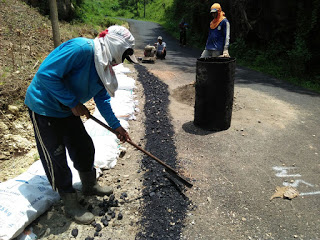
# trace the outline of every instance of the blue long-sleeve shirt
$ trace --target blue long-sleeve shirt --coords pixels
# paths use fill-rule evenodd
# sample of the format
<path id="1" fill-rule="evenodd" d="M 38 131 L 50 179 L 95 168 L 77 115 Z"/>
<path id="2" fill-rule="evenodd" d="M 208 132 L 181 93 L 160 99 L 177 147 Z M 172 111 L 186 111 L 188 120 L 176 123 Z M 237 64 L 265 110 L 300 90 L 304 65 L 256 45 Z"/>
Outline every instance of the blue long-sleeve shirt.
<path id="1" fill-rule="evenodd" d="M 94 57 L 94 40 L 85 38 L 74 38 L 62 44 L 50 53 L 40 66 L 31 83 L 26 92 L 25 103 L 31 110 L 38 114 L 51 117 L 61 118 L 71 116 L 72 114 L 71 108 L 75 107 L 78 103 L 85 103 L 93 97 L 98 108 L 101 114 L 112 128 L 116 130 L 121 124 L 114 114 L 111 107 L 110 102 L 111 97 L 107 92 L 100 79 L 95 68 Z"/>
<path id="2" fill-rule="evenodd" d="M 206 46 L 206 50 L 216 50 L 221 52 L 222 54 L 223 50 L 228 49 L 230 36 L 230 25 L 227 19 L 225 18 L 224 18 L 215 29 L 213 29 L 209 28 L 209 32 L 207 41 Z"/>

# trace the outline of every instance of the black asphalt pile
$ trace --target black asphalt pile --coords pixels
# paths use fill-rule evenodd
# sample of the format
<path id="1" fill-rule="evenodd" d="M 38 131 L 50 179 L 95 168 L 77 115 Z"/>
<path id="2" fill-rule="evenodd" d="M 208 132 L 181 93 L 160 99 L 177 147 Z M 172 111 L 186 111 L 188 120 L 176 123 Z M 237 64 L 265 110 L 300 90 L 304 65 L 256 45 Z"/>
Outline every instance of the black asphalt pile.
<path id="1" fill-rule="evenodd" d="M 181 239 L 181 235 L 187 210 L 191 205 L 190 200 L 179 190 L 181 186 L 173 179 L 169 179 L 162 166 L 147 156 L 142 159 L 142 168 L 145 172 L 144 177 L 143 207 L 142 218 L 140 225 L 145 228 L 137 235 L 137 239 Z M 146 117 L 145 124 L 145 132 L 146 142 L 145 149 L 175 169 L 177 168 L 177 154 L 174 142 L 174 132 L 169 113 L 169 95 L 168 86 L 161 81 L 155 76 L 147 71 L 143 65 L 137 65 L 136 69 L 138 73 L 137 79 L 142 85 L 144 89 L 145 99 L 144 113 Z"/>

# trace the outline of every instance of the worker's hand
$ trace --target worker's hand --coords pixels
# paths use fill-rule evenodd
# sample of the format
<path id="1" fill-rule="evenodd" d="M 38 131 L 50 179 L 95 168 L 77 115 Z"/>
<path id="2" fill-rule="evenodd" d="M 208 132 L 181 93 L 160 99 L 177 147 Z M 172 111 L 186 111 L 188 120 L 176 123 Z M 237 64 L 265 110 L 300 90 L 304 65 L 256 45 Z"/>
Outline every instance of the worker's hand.
<path id="1" fill-rule="evenodd" d="M 115 130 L 116 134 L 118 138 L 121 142 L 127 142 L 125 141 L 130 140 L 131 142 L 131 140 L 126 130 L 121 126 L 116 129 Z"/>
<path id="2" fill-rule="evenodd" d="M 228 50 L 224 50 L 222 55 L 218 56 L 221 57 L 230 57 L 229 52 L 228 54 Z"/>
<path id="3" fill-rule="evenodd" d="M 90 113 L 86 106 L 85 107 L 82 103 L 78 103 L 74 108 L 71 108 L 72 112 L 75 116 L 81 116 L 85 115 L 89 120 L 90 116 Z"/>

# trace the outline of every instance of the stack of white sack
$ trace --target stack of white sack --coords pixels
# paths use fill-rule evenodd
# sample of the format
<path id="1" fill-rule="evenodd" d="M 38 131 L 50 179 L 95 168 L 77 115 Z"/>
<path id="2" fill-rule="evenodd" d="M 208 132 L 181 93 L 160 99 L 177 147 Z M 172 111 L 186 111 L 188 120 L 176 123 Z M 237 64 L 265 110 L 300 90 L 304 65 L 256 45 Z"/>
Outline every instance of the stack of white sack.
<path id="1" fill-rule="evenodd" d="M 91 119 L 90 119 L 85 122 L 84 126 L 85 126 L 86 130 L 91 137 L 93 141 L 95 148 L 95 155 L 94 164 L 96 168 L 104 169 L 108 169 L 112 168 L 116 165 L 119 155 L 121 151 L 120 142 L 116 136 L 116 135 L 111 132 L 102 126 Z M 93 115 L 95 117 L 104 123 L 107 124 L 107 123 L 98 110 L 97 108 Z M 126 129 L 130 128 L 128 122 L 120 119 L 120 124 Z"/>
<path id="2" fill-rule="evenodd" d="M 105 128 L 94 121 L 90 119 L 84 124 L 87 131 L 91 137 L 94 143 L 95 147 L 95 161 L 94 163 L 97 168 L 106 169 L 112 168 L 116 165 L 119 155 L 121 151 L 120 143 L 116 136 Z M 136 107 L 138 102 L 134 100 L 135 79 L 128 77 L 122 73 L 128 73 L 131 71 L 125 67 L 121 64 L 114 67 L 117 77 L 118 83 L 118 89 L 115 93 L 115 97 L 111 99 L 111 106 L 115 114 L 120 121 L 121 126 L 128 130 L 129 126 L 128 120 L 132 120 L 135 119 L 135 111 L 139 111 Z M 98 109 L 96 108 L 93 116 L 106 124 L 108 123 L 105 120 L 101 115 Z"/>
<path id="3" fill-rule="evenodd" d="M 13 179 L 0 183 L 0 240 L 8 240 L 16 237 L 23 232 L 24 228 L 46 211 L 52 204 L 60 199 L 59 195 L 53 191 L 49 182 L 46 176 L 40 160 L 38 160 L 24 173 Z M 113 168 L 116 164 L 121 150 L 120 143 L 115 135 L 90 119 L 84 123 L 86 129 L 93 140 L 95 148 L 95 159 L 94 164 L 97 169 L 97 178 L 100 174 L 102 169 Z M 111 100 L 111 105 L 115 114 L 119 119 L 122 126 L 128 130 L 129 126 L 128 119 L 134 119 L 134 112 L 137 111 L 133 93 L 135 86 L 134 79 L 128 77 L 123 73 L 130 73 L 129 69 L 120 64 L 115 69 L 116 74 L 119 82 L 119 89 Z M 80 185 L 80 179 L 78 173 L 74 167 L 69 155 L 67 155 L 68 164 L 73 174 L 73 185 L 77 190 Z M 93 115 L 102 121 L 106 123 L 97 109 Z"/>

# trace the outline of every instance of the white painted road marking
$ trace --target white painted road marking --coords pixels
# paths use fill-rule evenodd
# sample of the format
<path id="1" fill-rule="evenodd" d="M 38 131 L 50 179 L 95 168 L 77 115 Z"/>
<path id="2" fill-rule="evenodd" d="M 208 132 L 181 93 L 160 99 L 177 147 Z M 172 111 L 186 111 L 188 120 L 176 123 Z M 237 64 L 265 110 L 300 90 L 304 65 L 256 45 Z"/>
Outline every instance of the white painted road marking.
<path id="1" fill-rule="evenodd" d="M 281 178 L 288 177 L 292 178 L 301 177 L 301 175 L 299 174 L 290 174 L 287 172 L 295 170 L 298 168 L 294 167 L 283 167 L 275 166 L 277 167 L 273 167 L 273 170 L 277 171 L 276 176 Z M 283 182 L 283 186 L 291 186 L 297 188 L 300 184 L 304 184 L 310 187 L 314 187 L 314 185 L 305 181 L 301 179 L 297 179 L 290 183 L 286 182 Z M 320 195 L 320 191 L 313 191 L 311 192 L 302 192 L 298 194 L 301 196 L 316 195 Z"/>

